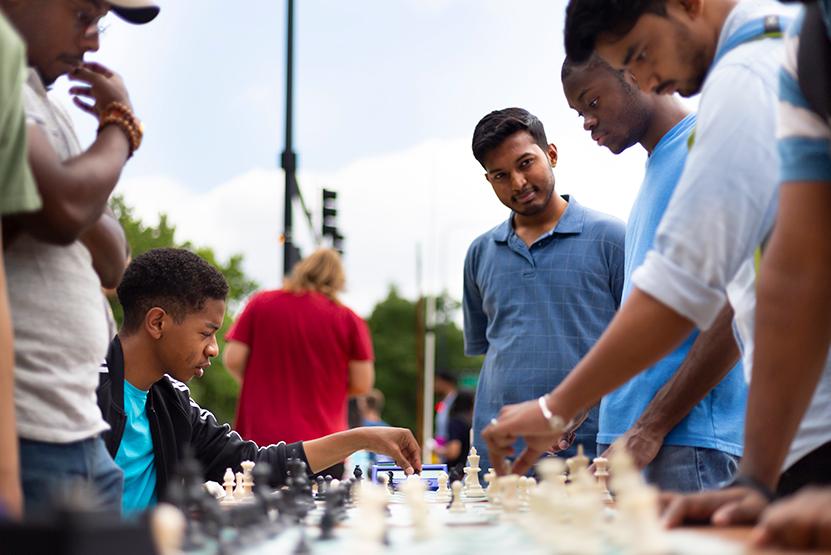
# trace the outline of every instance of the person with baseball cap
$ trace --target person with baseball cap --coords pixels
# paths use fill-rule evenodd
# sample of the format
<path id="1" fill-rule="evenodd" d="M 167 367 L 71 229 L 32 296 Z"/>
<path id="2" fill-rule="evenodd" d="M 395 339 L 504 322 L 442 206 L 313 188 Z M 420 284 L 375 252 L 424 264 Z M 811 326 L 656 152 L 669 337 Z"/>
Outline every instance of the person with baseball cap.
<path id="1" fill-rule="evenodd" d="M 26 515 L 47 510 L 55 496 L 80 482 L 94 493 L 102 510 L 121 511 L 122 473 L 110 457 L 100 436 L 108 427 L 95 403 L 99 368 L 110 340 L 99 288 L 117 286 L 126 265 L 126 237 L 107 204 L 124 166 L 141 145 L 143 131 L 121 77 L 100 64 L 85 60 L 85 54 L 99 50 L 99 21 L 111 11 L 130 23 L 149 23 L 160 11 L 156 4 L 143 0 L 0 0 L 0 8 L 25 42 L 29 69 L 23 89 L 29 161 L 42 202 L 40 211 L 3 218 L 3 234 L 15 344 L 15 403 L 20 452 L 20 472 Z M 77 107 L 96 118 L 99 124 L 97 138 L 85 151 L 81 146 L 68 114 L 46 94 L 50 86 L 63 75 L 77 83 L 69 90 Z"/>

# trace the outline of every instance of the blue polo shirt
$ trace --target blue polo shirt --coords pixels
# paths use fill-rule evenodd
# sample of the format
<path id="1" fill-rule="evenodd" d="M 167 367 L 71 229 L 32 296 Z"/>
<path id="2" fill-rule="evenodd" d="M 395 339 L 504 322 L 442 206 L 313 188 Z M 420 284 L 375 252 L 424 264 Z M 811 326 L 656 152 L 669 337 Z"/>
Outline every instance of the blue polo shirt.
<path id="1" fill-rule="evenodd" d="M 624 301 L 633 287 L 631 275 L 644 261 L 648 252 L 652 249 L 658 227 L 682 173 L 688 150 L 688 139 L 695 126 L 695 116 L 691 114 L 666 133 L 656 146 L 647 162 L 644 180 L 631 210 L 626 229 L 625 277 L 623 293 Z M 699 447 L 717 449 L 738 456 L 742 455 L 743 419 L 747 389 L 740 362 L 716 387 L 712 389 L 666 437 L 664 443 L 670 445 Z M 604 398 L 601 403 L 598 443 L 610 444 L 634 425 L 654 396 L 669 380 L 685 359 L 698 334 L 689 336 L 678 349 Z"/>
<path id="2" fill-rule="evenodd" d="M 480 468 L 488 469 L 487 451 L 481 437 L 481 431 L 504 405 L 521 402 L 538 397 L 554 389 L 591 348 L 607 326 L 619 305 L 623 282 L 624 246 L 624 224 L 617 219 L 582 206 L 572 197 L 564 196 L 569 203 L 554 229 L 540 237 L 529 247 L 513 232 L 513 215 L 500 225 L 477 238 L 470 247 L 465 260 L 463 296 L 465 352 L 469 355 L 485 354 L 477 389 L 474 413 L 474 444 L 482 457 Z M 596 407 L 578 431 L 577 439 L 590 455 L 596 451 L 597 411 Z"/>

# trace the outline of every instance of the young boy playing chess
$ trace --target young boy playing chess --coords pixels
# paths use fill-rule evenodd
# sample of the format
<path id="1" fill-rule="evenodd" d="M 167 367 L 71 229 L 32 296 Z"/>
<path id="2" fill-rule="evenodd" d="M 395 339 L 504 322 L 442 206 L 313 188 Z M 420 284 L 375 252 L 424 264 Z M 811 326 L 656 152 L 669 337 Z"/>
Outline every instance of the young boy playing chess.
<path id="1" fill-rule="evenodd" d="M 226 424 L 219 424 L 214 416 L 191 399 L 186 382 L 195 376 L 201 376 L 218 352 L 216 334 L 223 322 L 228 286 L 223 276 L 207 262 L 189 251 L 177 249 L 154 249 L 136 258 L 127 269 L 116 292 L 125 312 L 121 330 L 111 343 L 98 390 L 98 403 L 111 429 L 104 437 L 109 452 L 124 472 L 123 508 L 126 514 L 152 507 L 163 493 L 186 447 L 190 447 L 204 469 L 204 479 L 220 482 L 227 467 L 237 468 L 242 461 L 268 462 L 272 470 L 270 486 L 281 486 L 286 480 L 288 458 L 300 458 L 314 474 L 337 463 L 361 448 L 391 456 L 408 473 L 420 470 L 419 448 L 410 430 L 387 427 L 356 428 L 310 441 L 287 444 L 282 442 L 264 447 L 243 439 Z"/>

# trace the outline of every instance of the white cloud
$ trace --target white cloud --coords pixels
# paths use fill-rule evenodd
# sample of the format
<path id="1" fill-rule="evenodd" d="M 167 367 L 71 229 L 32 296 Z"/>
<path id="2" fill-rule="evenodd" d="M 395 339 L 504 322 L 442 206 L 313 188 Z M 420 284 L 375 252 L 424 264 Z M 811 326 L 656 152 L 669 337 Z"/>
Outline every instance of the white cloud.
<path id="1" fill-rule="evenodd" d="M 423 289 L 429 293 L 446 289 L 457 298 L 461 298 L 463 260 L 470 241 L 507 217 L 507 209 L 500 204 L 482 175 L 482 169 L 470 155 L 468 139 L 450 140 L 432 140 L 393 154 L 360 159 L 331 174 L 302 174 L 299 179 L 310 208 L 317 217 L 321 187 L 333 188 L 339 192 L 339 225 L 347 239 L 345 244 L 348 291 L 344 301 L 362 314 L 368 314 L 374 304 L 385 296 L 388 286 L 394 282 L 410 298 L 416 294 L 416 248 L 421 245 L 423 260 Z M 283 175 L 279 170 L 251 170 L 207 192 L 198 192 L 166 177 L 142 177 L 125 180 L 118 189 L 145 222 L 156 222 L 160 211 L 168 214 L 178 233 L 178 238 L 214 248 L 222 258 L 237 252 L 245 254 L 245 270 L 266 288 L 280 286 L 282 252 L 278 239 L 283 226 L 282 205 Z M 570 157 L 571 143 L 586 137 L 561 137 L 558 191 L 573 193 L 582 203 L 625 219 L 642 173 L 643 154 L 633 153 L 616 158 L 597 148 L 598 160 Z M 307 226 L 296 209 L 295 228 L 301 239 Z M 308 253 L 309 240 L 302 241 Z"/>

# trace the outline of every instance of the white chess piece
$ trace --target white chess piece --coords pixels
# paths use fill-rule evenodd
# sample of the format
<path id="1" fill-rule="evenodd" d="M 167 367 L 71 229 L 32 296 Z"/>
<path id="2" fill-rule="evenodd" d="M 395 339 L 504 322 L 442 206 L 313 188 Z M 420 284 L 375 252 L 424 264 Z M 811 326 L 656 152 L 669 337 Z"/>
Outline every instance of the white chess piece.
<path id="1" fill-rule="evenodd" d="M 434 530 L 430 523 L 429 514 L 429 507 L 425 499 L 425 495 L 426 487 L 420 478 L 416 475 L 411 475 L 401 486 L 414 528 L 414 538 L 417 540 L 427 539 L 433 536 Z"/>
<path id="2" fill-rule="evenodd" d="M 387 497 L 391 497 L 389 486 L 389 476 L 383 473 L 379 473 L 378 478 L 379 482 L 387 496 Z"/>
<path id="3" fill-rule="evenodd" d="M 474 499 L 480 499 L 486 497 L 486 493 L 479 481 L 479 471 L 482 469 L 478 466 L 480 458 L 475 447 L 471 447 L 467 461 L 468 465 L 464 469 L 465 477 L 464 494 L 467 498 Z"/>
<path id="4" fill-rule="evenodd" d="M 456 481 L 451 484 L 451 489 L 453 493 L 453 500 L 448 510 L 449 512 L 454 513 L 458 513 L 465 512 L 466 508 L 462 500 L 462 485 L 461 481 Z"/>
<path id="5" fill-rule="evenodd" d="M 437 501 L 448 501 L 451 499 L 452 493 L 448 486 L 448 482 L 449 478 L 448 474 L 442 471 L 439 474 L 437 478 L 438 484 L 438 489 L 435 497 Z"/>
<path id="6" fill-rule="evenodd" d="M 595 468 L 594 476 L 596 479 L 604 504 L 609 505 L 613 504 L 613 499 L 608 488 L 608 480 L 609 476 L 608 465 L 608 459 L 601 457 L 596 457 L 593 461 Z"/>
<path id="7" fill-rule="evenodd" d="M 235 483 L 235 476 L 233 471 L 230 467 L 226 469 L 224 476 L 223 486 L 225 490 L 227 498 L 231 498 L 233 495 Z"/>
<path id="8" fill-rule="evenodd" d="M 578 444 L 577 449 L 577 455 L 566 460 L 567 468 L 568 466 L 569 479 L 580 471 L 588 468 L 590 461 L 588 457 L 584 453 L 584 448 L 582 444 Z"/>
<path id="9" fill-rule="evenodd" d="M 386 493 L 382 492 L 380 486 L 368 480 L 362 480 L 356 488 L 356 507 L 355 528 L 357 537 L 375 546 L 379 545 L 383 540 L 386 527 L 386 518 L 385 509 L 388 500 Z"/>
<path id="10" fill-rule="evenodd" d="M 254 482 L 252 472 L 254 467 L 256 463 L 249 460 L 241 461 L 240 465 L 243 471 L 243 487 L 245 496 L 249 496 L 252 494 Z"/>
<path id="11" fill-rule="evenodd" d="M 239 499 L 245 497 L 245 493 L 243 484 L 244 480 L 244 475 L 239 471 L 236 475 L 236 486 L 233 493 L 234 498 Z"/>
<path id="12" fill-rule="evenodd" d="M 154 542 L 160 555 L 171 555 L 180 554 L 183 546 L 186 527 L 186 519 L 180 510 L 174 506 L 166 503 L 160 503 L 152 511 L 150 519 L 150 526 Z"/>

